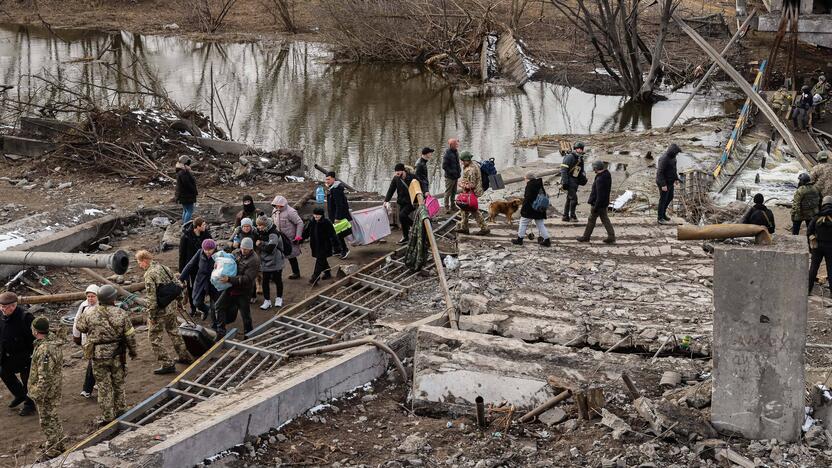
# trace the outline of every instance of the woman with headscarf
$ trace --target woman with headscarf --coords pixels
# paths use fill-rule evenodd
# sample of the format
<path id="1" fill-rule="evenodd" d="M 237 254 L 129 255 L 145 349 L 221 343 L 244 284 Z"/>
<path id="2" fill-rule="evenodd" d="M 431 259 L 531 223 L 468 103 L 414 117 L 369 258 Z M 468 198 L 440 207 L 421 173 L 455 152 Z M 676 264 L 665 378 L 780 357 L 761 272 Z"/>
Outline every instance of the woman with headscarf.
<path id="1" fill-rule="evenodd" d="M 291 254 L 287 256 L 293 273 L 287 278 L 292 279 L 297 279 L 301 277 L 297 257 L 301 254 L 300 247 L 300 243 L 302 239 L 304 224 L 301 218 L 295 209 L 289 206 L 285 197 L 277 195 L 272 202 L 274 209 L 271 216 L 275 226 L 281 232 L 292 241 L 292 250 Z"/>

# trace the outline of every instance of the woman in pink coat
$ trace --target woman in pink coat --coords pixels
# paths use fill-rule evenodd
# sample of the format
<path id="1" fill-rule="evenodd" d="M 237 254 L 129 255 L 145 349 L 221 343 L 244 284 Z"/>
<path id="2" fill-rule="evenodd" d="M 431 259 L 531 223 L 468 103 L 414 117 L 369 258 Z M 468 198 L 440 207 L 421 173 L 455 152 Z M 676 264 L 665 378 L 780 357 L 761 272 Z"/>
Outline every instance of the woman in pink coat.
<path id="1" fill-rule="evenodd" d="M 271 216 L 275 226 L 287 237 L 293 241 L 292 253 L 287 256 L 293 273 L 287 278 L 292 279 L 296 279 L 300 278 L 300 273 L 299 264 L 297 258 L 301 253 L 300 248 L 304 224 L 301 218 L 295 209 L 289 206 L 285 197 L 277 195 L 272 202 L 274 209 Z"/>

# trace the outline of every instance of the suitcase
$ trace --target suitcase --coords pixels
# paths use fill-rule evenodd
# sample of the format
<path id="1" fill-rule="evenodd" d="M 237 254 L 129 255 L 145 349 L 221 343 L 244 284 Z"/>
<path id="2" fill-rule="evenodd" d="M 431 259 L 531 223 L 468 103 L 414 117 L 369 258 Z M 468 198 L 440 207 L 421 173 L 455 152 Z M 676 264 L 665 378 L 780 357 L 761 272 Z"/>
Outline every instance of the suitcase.
<path id="1" fill-rule="evenodd" d="M 192 323 L 184 323 L 179 326 L 179 331 L 190 354 L 195 358 L 197 358 L 205 353 L 214 345 L 216 333 L 213 330 L 207 329 L 201 325 Z"/>
<path id="2" fill-rule="evenodd" d="M 489 183 L 489 188 L 493 190 L 499 190 L 505 188 L 505 184 L 501 175 L 500 174 L 488 175 Z"/>

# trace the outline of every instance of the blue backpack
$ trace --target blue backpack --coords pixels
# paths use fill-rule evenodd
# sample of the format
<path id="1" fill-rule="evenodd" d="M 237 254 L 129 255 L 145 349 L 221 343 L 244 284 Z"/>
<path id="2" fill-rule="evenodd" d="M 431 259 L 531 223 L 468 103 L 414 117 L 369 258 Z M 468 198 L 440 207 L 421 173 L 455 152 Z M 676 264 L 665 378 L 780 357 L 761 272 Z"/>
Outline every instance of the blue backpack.
<path id="1" fill-rule="evenodd" d="M 489 176 L 493 176 L 497 174 L 494 158 L 491 158 L 480 162 L 480 169 L 482 182 L 482 186 L 484 191 L 489 188 Z"/>
<path id="2" fill-rule="evenodd" d="M 546 212 L 550 204 L 550 200 L 542 189 L 538 194 L 535 199 L 532 203 L 532 209 L 539 212 Z"/>

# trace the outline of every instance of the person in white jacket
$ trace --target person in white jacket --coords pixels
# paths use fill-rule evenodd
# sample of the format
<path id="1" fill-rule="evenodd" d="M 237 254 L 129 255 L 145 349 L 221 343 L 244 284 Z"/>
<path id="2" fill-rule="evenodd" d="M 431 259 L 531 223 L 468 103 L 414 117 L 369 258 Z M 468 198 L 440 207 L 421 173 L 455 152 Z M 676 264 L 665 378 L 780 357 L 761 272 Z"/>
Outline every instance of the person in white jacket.
<path id="1" fill-rule="evenodd" d="M 91 284 L 85 289 L 86 296 L 86 300 L 82 302 L 79 306 L 74 319 L 72 332 L 73 336 L 73 341 L 78 345 L 83 345 L 86 341 L 86 334 L 82 334 L 76 327 L 79 318 L 85 310 L 93 308 L 98 305 L 97 293 L 99 288 L 96 284 Z M 88 363 L 82 391 L 81 396 L 85 398 L 90 398 L 95 384 L 95 380 L 92 370 L 92 363 L 90 359 Z"/>

